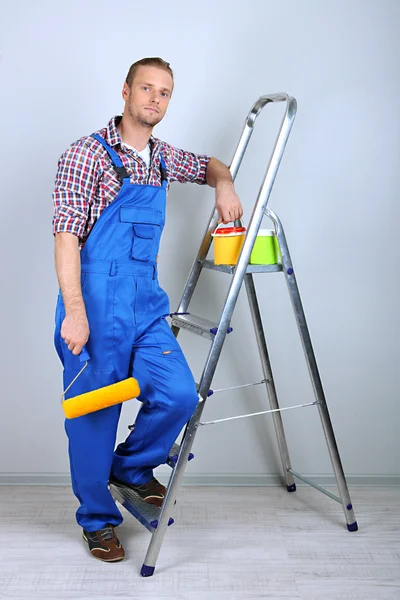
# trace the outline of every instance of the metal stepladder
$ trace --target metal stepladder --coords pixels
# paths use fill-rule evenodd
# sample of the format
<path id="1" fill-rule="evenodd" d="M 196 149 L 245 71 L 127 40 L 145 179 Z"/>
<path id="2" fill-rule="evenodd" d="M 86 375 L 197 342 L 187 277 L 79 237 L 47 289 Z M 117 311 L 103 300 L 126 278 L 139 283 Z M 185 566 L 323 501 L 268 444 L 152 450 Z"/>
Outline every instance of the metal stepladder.
<path id="1" fill-rule="evenodd" d="M 281 222 L 276 214 L 267 207 L 269 198 L 296 113 L 296 100 L 284 93 L 261 96 L 250 110 L 230 168 L 233 179 L 236 177 L 253 130 L 256 119 L 264 107 L 271 102 L 286 102 L 286 109 L 265 175 L 254 208 L 237 266 L 217 265 L 206 258 L 212 242 L 211 232 L 217 224 L 218 212 L 213 211 L 199 251 L 191 270 L 177 312 L 171 315 L 173 332 L 176 336 L 181 328 L 208 339 L 212 342 L 198 386 L 199 402 L 195 412 L 187 425 L 180 445 L 174 444 L 166 463 L 173 467 L 161 509 L 145 503 L 129 489 L 110 486 L 113 496 L 151 532 L 152 536 L 141 572 L 144 577 L 153 575 L 157 559 L 167 527 L 173 523 L 171 516 L 177 494 L 187 462 L 193 458 L 191 450 L 198 427 L 204 424 L 200 420 L 208 397 L 212 394 L 211 385 L 226 335 L 232 331 L 230 323 L 239 293 L 244 280 L 264 376 L 261 383 L 265 383 L 271 409 L 250 415 L 242 415 L 232 419 L 262 414 L 271 413 L 273 417 L 287 490 L 292 493 L 296 490 L 295 477 L 310 485 L 342 505 L 348 530 L 353 532 L 358 529 L 328 410 L 286 240 Z M 315 396 L 315 402 L 281 409 L 279 406 L 252 273 L 269 273 L 278 271 L 284 272 Z M 312 405 L 317 405 L 339 493 L 338 497 L 304 477 L 292 469 L 280 411 Z M 189 314 L 188 307 L 203 267 L 231 274 L 232 279 L 219 322 L 215 324 L 205 319 Z M 249 265 L 251 252 L 264 215 L 273 221 L 281 255 L 281 263 L 273 265 Z M 218 420 L 226 421 L 232 418 Z"/>

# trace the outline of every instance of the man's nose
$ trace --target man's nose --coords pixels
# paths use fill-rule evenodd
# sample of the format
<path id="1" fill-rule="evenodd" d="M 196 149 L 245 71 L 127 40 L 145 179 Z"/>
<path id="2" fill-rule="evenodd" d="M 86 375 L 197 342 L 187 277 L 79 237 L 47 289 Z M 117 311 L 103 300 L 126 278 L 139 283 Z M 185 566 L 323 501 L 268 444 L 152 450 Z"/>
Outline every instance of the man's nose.
<path id="1" fill-rule="evenodd" d="M 158 104 L 159 102 L 159 97 L 157 93 L 158 92 L 153 92 L 151 98 L 151 102 L 156 103 Z"/>

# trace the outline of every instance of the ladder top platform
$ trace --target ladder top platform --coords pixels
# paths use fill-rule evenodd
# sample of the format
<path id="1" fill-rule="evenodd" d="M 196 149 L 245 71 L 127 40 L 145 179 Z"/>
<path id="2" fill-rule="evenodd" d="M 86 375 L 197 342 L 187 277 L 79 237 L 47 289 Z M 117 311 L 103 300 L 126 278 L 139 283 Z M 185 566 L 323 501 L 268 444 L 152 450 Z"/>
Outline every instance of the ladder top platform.
<path id="1" fill-rule="evenodd" d="M 282 271 L 282 264 L 276 264 L 254 265 L 248 264 L 246 269 L 246 273 L 267 273 L 278 272 Z M 234 274 L 235 272 L 236 265 L 225 265 L 223 264 L 217 265 L 211 260 L 201 260 L 202 267 L 207 269 L 214 270 L 230 274 Z"/>

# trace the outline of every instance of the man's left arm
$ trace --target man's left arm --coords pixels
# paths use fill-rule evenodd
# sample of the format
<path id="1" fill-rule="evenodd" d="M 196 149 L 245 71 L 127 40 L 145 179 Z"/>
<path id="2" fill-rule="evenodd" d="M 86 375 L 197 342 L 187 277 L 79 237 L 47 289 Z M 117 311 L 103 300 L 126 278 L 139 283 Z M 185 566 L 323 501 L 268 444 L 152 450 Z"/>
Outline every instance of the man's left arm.
<path id="1" fill-rule="evenodd" d="M 218 223 L 227 223 L 232 222 L 242 217 L 243 211 L 240 200 L 235 191 L 230 171 L 226 165 L 215 158 L 210 158 L 206 170 L 206 180 L 208 185 L 216 189 L 216 208 L 220 216 Z"/>
<path id="2" fill-rule="evenodd" d="M 182 183 L 189 182 L 193 182 L 199 184 L 206 184 L 216 189 L 216 208 L 220 216 L 219 223 L 228 223 L 242 217 L 243 212 L 241 203 L 235 191 L 231 175 L 227 166 L 215 158 L 211 158 L 206 155 L 199 155 L 168 146 L 169 153 L 168 178 L 170 182 L 177 181 Z"/>

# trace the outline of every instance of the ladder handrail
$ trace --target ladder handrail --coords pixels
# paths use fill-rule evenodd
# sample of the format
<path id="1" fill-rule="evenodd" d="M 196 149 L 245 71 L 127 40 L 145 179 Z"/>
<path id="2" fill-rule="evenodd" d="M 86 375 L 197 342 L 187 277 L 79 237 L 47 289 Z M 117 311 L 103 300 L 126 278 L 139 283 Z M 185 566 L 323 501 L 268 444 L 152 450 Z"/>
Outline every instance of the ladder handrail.
<path id="1" fill-rule="evenodd" d="M 254 129 L 255 122 L 260 113 L 266 105 L 270 103 L 286 101 L 286 110 L 282 120 L 280 133 L 282 131 L 283 125 L 287 122 L 292 123 L 296 114 L 297 106 L 296 100 L 292 97 L 285 93 L 280 93 L 278 94 L 271 94 L 262 96 L 258 99 L 250 110 L 246 120 L 238 145 L 231 163 L 230 168 L 233 180 L 235 179 Z M 283 146 L 282 155 L 285 148 Z M 266 171 L 264 178 L 265 179 L 267 173 Z"/>
<path id="2" fill-rule="evenodd" d="M 262 95 L 254 104 L 249 112 L 233 158 L 230 167 L 230 171 L 234 181 L 241 164 L 254 128 L 255 121 L 264 107 L 269 103 L 286 101 L 286 108 L 278 135 L 263 179 L 253 212 L 242 253 L 237 266 L 242 272 L 244 263 L 242 259 L 248 254 L 247 264 L 252 250 L 248 251 L 250 240 L 252 249 L 259 225 L 255 231 L 255 217 L 257 212 L 257 220 L 261 223 L 263 210 L 265 210 L 270 194 L 296 113 L 297 103 L 294 98 L 285 93 Z M 219 216 L 217 210 L 213 210 L 198 253 L 195 259 L 188 277 L 177 312 L 186 312 L 202 269 L 202 261 L 206 259 L 212 240 L 211 233 L 216 226 Z M 174 334 L 178 335 L 178 328 L 173 328 Z"/>

